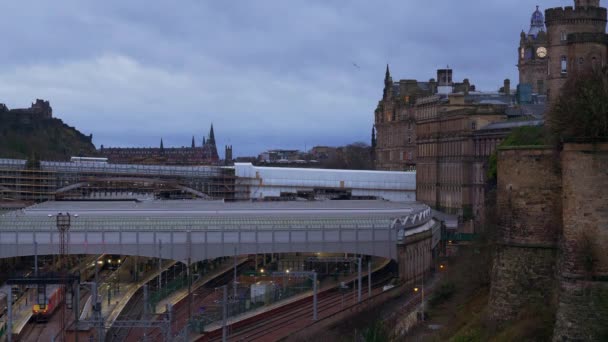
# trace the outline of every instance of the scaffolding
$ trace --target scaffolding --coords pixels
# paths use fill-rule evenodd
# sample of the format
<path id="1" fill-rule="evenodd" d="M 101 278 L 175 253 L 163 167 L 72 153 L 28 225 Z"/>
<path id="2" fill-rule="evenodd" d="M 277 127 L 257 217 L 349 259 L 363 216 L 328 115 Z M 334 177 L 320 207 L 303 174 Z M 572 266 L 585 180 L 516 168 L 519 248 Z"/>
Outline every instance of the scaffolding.
<path id="1" fill-rule="evenodd" d="M 173 166 L 110 164 L 101 162 L 42 162 L 34 168 L 29 168 L 25 160 L 7 159 L 0 159 L 0 202 L 16 201 L 34 203 L 52 200 L 122 199 L 143 198 L 148 197 L 155 198 L 188 199 L 195 198 L 220 199 L 231 201 L 240 196 L 235 196 L 235 177 L 233 169 L 214 166 Z"/>

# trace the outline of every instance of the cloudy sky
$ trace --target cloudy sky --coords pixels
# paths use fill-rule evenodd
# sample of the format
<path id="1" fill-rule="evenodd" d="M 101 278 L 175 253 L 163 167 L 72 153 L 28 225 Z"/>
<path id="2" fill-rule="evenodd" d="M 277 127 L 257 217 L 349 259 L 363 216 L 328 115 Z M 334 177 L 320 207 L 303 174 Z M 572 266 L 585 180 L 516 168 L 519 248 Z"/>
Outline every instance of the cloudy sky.
<path id="1" fill-rule="evenodd" d="M 219 146 L 232 143 L 236 156 L 253 155 L 269 148 L 303 148 L 318 145 L 341 145 L 357 141 L 369 142 L 374 110 L 382 93 L 385 64 L 389 62 L 394 79 L 407 78 L 426 80 L 435 76 L 435 69 L 450 64 L 458 81 L 468 77 L 481 90 L 497 90 L 505 77 L 517 82 L 516 57 L 520 31 L 527 28 L 536 3 L 526 0 L 234 0 L 129 1 L 119 0 L 89 1 L 72 0 L 52 1 L 0 1 L 2 44 L 0 51 L 0 101 L 10 108 L 27 107 L 36 97 L 50 100 L 56 116 L 87 134 L 93 133 L 95 146 L 156 146 L 162 136 L 166 146 L 189 145 L 193 134 L 200 142 L 213 121 Z M 541 8 L 572 4 L 567 0 L 544 0 Z"/>

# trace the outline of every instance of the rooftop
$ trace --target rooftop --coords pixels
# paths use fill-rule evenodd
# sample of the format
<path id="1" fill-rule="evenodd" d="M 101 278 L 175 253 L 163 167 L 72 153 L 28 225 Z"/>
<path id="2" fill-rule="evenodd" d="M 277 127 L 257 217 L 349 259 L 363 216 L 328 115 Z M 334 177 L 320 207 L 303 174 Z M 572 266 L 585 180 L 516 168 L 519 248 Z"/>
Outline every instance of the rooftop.
<path id="1" fill-rule="evenodd" d="M 220 230 L 227 227 L 258 228 L 310 228 L 332 226 L 373 226 L 388 228 L 395 219 L 418 215 L 429 210 L 425 204 L 381 201 L 336 201 L 274 202 L 244 202 L 226 203 L 215 201 L 182 200 L 184 201 L 83 201 L 44 202 L 21 210 L 13 211 L 0 215 L 0 230 L 28 229 L 35 230 L 44 230 L 55 229 L 55 215 L 68 212 L 72 215 L 71 230 L 115 230 L 124 231 L 140 229 L 156 229 L 165 231 L 180 230 Z"/>

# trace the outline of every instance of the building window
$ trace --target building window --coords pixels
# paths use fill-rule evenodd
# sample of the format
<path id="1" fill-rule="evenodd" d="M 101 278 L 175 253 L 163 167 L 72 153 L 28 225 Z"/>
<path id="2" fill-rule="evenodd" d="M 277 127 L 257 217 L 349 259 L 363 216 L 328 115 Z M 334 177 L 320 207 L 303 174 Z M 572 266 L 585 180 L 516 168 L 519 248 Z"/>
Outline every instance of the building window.
<path id="1" fill-rule="evenodd" d="M 561 72 L 562 74 L 566 74 L 567 72 L 567 66 L 568 62 L 566 57 L 564 56 L 562 56 L 561 59 Z"/>
<path id="2" fill-rule="evenodd" d="M 585 64 L 584 63 L 584 58 L 580 57 L 579 60 L 579 65 Z"/>
<path id="3" fill-rule="evenodd" d="M 561 31 L 561 33 L 560 37 L 562 42 L 566 41 L 567 39 L 567 33 L 565 31 Z"/>
<path id="4" fill-rule="evenodd" d="M 476 130 L 477 124 L 476 126 L 476 121 L 472 121 L 471 126 L 472 130 Z"/>
<path id="5" fill-rule="evenodd" d="M 411 137 L 408 137 L 408 143 L 411 143 Z"/>

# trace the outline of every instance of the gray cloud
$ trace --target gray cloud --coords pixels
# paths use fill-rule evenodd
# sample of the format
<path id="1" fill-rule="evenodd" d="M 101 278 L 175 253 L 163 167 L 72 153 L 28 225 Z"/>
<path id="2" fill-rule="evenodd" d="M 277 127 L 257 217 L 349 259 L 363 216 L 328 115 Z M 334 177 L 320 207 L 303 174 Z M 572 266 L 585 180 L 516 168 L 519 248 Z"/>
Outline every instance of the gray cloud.
<path id="1" fill-rule="evenodd" d="M 110 146 L 155 146 L 163 136 L 167 145 L 188 145 L 193 134 L 199 141 L 213 121 L 220 144 L 233 143 L 236 155 L 251 155 L 267 148 L 302 148 L 320 144 L 344 144 L 359 140 L 368 141 L 375 107 L 381 95 L 385 64 L 390 62 L 393 77 L 426 80 L 434 76 L 436 68 L 449 64 L 454 68 L 456 79 L 468 78 L 483 90 L 496 90 L 505 77 L 517 81 L 516 52 L 520 31 L 527 28 L 534 5 L 525 0 L 413 1 L 321 1 L 246 0 L 232 2 L 186 0 L 177 2 L 121 1 L 86 2 L 80 1 L 42 2 L 26 1 L 0 3 L 0 12 L 5 14 L 0 26 L 4 38 L 0 64 L 0 101 L 11 107 L 23 107 L 37 97 L 51 100 L 56 115 L 88 134 L 93 132 L 95 144 Z M 545 1 L 545 6 L 570 5 L 568 0 Z"/>

